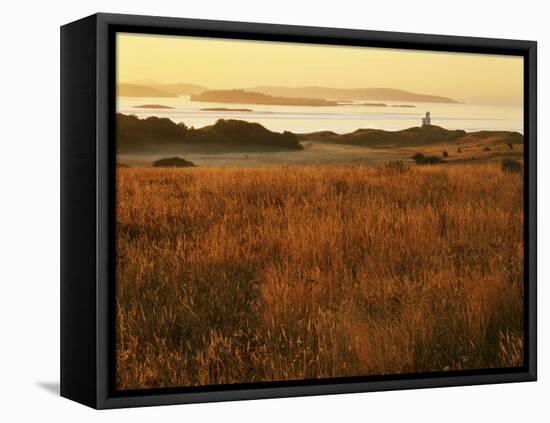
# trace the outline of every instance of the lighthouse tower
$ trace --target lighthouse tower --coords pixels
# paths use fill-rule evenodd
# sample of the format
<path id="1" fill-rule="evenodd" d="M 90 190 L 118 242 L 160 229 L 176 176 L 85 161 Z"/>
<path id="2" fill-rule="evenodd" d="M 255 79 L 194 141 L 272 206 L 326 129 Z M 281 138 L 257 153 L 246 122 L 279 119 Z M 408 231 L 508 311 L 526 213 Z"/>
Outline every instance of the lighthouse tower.
<path id="1" fill-rule="evenodd" d="M 431 118 L 430 113 L 431 112 L 427 111 L 425 116 L 426 117 L 422 118 L 422 126 L 427 126 L 431 125 Z"/>

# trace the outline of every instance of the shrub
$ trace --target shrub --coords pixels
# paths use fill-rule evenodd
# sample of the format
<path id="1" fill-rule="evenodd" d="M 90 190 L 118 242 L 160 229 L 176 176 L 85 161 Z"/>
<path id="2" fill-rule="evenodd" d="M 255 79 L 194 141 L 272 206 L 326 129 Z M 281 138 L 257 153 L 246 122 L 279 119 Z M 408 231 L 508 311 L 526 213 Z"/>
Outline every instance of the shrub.
<path id="1" fill-rule="evenodd" d="M 443 151 L 442 156 L 445 157 L 449 157 L 449 155 L 447 151 Z"/>
<path id="2" fill-rule="evenodd" d="M 174 157 L 170 158 L 165 158 L 154 161 L 152 165 L 154 167 L 192 167 L 196 166 L 195 164 L 189 161 L 179 157 Z"/>
<path id="3" fill-rule="evenodd" d="M 458 153 L 462 153 L 462 149 L 460 148 L 458 148 L 457 151 Z"/>
<path id="4" fill-rule="evenodd" d="M 484 151 L 491 151 L 493 150 L 489 147 L 487 145 L 484 149 Z"/>
<path id="5" fill-rule="evenodd" d="M 415 153 L 412 157 L 413 160 L 417 163 L 418 163 L 424 160 L 425 158 L 424 154 L 420 153 Z"/>
<path id="6" fill-rule="evenodd" d="M 416 153 L 412 158 L 417 164 L 422 165 L 431 165 L 435 164 L 444 163 L 444 161 L 439 158 L 440 157 L 432 156 L 425 156 L 424 154 L 420 153 Z"/>
<path id="7" fill-rule="evenodd" d="M 522 165 L 519 161 L 512 159 L 505 159 L 501 161 L 501 167 L 502 171 L 512 173 L 520 173 L 522 169 Z"/>
<path id="8" fill-rule="evenodd" d="M 514 148 L 512 143 L 507 143 L 507 145 L 512 151 L 513 149 Z"/>

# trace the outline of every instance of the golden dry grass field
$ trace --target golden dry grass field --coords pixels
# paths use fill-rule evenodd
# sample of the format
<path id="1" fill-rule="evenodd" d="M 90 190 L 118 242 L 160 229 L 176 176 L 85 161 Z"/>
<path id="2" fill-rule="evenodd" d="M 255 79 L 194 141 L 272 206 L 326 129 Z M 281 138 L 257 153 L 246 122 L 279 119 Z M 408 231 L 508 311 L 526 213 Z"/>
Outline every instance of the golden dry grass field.
<path id="1" fill-rule="evenodd" d="M 504 173 L 497 164 L 414 166 L 410 168 L 379 166 L 280 166 L 257 168 L 117 169 L 116 382 L 118 389 L 151 388 L 502 367 L 521 366 L 523 357 L 523 186 L 521 174 Z"/>

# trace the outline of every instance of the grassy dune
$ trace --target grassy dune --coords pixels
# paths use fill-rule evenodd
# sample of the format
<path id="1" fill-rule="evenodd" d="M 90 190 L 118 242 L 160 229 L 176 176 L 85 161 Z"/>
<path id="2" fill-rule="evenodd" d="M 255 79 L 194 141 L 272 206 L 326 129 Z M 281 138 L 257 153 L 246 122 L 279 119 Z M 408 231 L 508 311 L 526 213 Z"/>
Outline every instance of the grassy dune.
<path id="1" fill-rule="evenodd" d="M 496 164 L 410 168 L 366 167 L 292 167 L 203 169 L 118 169 L 117 236 L 117 388 L 122 389 L 180 386 L 516 366 L 523 364 L 522 286 L 523 270 L 522 248 L 523 212 L 521 175 L 503 173 Z"/>

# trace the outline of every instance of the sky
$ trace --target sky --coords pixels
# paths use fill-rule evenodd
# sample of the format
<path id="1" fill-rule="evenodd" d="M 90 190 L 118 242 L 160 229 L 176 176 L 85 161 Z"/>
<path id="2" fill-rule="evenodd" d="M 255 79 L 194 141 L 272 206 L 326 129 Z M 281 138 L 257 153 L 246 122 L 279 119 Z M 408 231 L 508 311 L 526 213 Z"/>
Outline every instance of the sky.
<path id="1" fill-rule="evenodd" d="M 523 104 L 523 57 L 513 56 L 455 53 L 324 45 L 157 35 L 118 33 L 117 38 L 117 82 L 155 81 L 162 83 L 193 83 L 212 89 L 250 88 L 259 85 L 290 86 L 323 86 L 341 88 L 394 88 L 425 94 L 445 96 L 462 102 L 476 104 L 519 105 Z"/>

